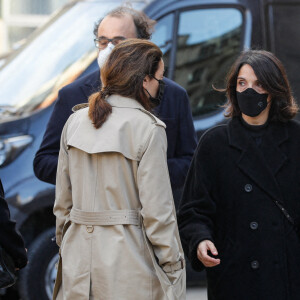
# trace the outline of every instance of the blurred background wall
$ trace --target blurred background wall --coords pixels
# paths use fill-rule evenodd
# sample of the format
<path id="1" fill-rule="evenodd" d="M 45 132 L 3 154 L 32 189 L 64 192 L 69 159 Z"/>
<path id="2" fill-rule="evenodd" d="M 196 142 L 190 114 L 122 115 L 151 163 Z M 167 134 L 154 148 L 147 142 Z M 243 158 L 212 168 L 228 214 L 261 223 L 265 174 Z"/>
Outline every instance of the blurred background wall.
<path id="1" fill-rule="evenodd" d="M 67 3 L 73 0 L 0 0 L 0 57 L 8 55 L 10 51 L 19 47 L 23 43 L 30 33 L 47 21 L 50 15 Z"/>

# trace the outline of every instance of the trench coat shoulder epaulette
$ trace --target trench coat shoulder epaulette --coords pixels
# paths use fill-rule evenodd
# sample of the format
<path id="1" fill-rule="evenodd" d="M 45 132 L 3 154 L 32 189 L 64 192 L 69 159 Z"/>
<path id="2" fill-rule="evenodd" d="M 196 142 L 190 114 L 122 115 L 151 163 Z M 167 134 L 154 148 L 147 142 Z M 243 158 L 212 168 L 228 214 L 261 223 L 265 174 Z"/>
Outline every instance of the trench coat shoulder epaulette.
<path id="1" fill-rule="evenodd" d="M 140 108 L 139 109 L 140 111 L 146 114 L 151 117 L 152 120 L 155 125 L 160 126 L 166 128 L 166 126 L 164 122 L 163 122 L 158 118 L 154 115 L 148 111 L 144 109 Z"/>
<path id="2" fill-rule="evenodd" d="M 80 110 L 89 106 L 89 103 L 82 103 L 78 104 L 73 107 L 72 106 L 72 110 L 75 114 L 76 111 Z"/>

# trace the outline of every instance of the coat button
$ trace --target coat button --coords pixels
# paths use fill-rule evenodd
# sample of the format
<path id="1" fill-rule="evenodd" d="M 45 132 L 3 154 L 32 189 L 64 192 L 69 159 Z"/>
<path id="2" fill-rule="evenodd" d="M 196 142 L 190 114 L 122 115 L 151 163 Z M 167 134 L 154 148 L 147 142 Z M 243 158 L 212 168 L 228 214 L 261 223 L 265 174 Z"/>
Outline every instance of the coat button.
<path id="1" fill-rule="evenodd" d="M 251 192 L 252 190 L 253 189 L 251 184 L 246 184 L 244 188 L 246 192 Z"/>
<path id="2" fill-rule="evenodd" d="M 258 227 L 258 223 L 256 222 L 252 222 L 250 223 L 250 227 L 252 230 L 256 230 Z"/>
<path id="3" fill-rule="evenodd" d="M 259 267 L 259 262 L 257 261 L 252 261 L 251 264 L 251 268 L 254 269 L 258 269 Z"/>
<path id="4" fill-rule="evenodd" d="M 88 233 L 92 233 L 94 231 L 94 227 L 89 225 L 90 226 L 86 226 L 86 229 Z"/>

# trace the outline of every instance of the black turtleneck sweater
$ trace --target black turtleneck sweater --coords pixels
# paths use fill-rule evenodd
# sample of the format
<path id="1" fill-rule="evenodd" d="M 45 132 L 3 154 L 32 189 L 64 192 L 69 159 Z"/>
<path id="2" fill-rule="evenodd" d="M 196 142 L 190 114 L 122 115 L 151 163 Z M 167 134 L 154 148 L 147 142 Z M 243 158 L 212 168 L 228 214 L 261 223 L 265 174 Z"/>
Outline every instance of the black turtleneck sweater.
<path id="1" fill-rule="evenodd" d="M 249 134 L 255 141 L 257 146 L 260 147 L 264 135 L 266 131 L 268 125 L 268 121 L 266 122 L 262 125 L 251 125 L 246 122 L 241 116 L 240 118 L 241 122 L 246 130 Z"/>

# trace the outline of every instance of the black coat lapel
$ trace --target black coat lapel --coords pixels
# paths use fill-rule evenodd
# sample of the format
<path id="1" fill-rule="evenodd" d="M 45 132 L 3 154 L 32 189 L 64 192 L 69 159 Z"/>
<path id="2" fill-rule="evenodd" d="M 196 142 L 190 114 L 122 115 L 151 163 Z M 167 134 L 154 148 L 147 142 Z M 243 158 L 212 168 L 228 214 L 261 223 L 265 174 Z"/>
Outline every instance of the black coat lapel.
<path id="1" fill-rule="evenodd" d="M 241 150 L 241 153 L 236 163 L 243 173 L 253 180 L 256 184 L 273 198 L 279 201 L 281 200 L 280 190 L 275 177 L 277 173 L 287 159 L 284 153 L 279 148 L 279 144 L 280 144 L 287 139 L 287 131 L 284 124 L 277 125 L 272 123 L 268 125 L 267 131 L 263 138 L 261 149 L 258 149 L 254 140 L 246 131 L 238 118 L 234 118 L 229 124 L 229 135 L 230 145 L 235 147 Z"/>
<path id="2" fill-rule="evenodd" d="M 276 123 L 271 123 L 264 137 L 262 142 L 261 149 L 262 153 L 264 153 L 264 158 L 272 173 L 275 177 L 279 171 L 287 160 L 286 154 L 279 147 L 282 143 L 288 139 L 288 132 L 285 124 L 283 123 L 280 124 Z"/>

